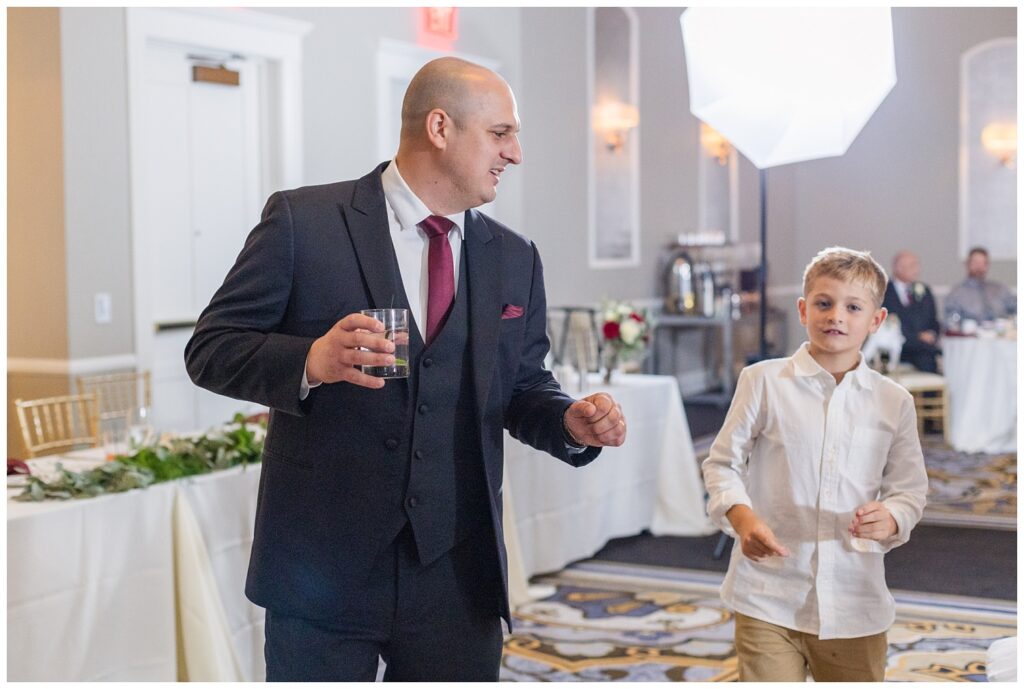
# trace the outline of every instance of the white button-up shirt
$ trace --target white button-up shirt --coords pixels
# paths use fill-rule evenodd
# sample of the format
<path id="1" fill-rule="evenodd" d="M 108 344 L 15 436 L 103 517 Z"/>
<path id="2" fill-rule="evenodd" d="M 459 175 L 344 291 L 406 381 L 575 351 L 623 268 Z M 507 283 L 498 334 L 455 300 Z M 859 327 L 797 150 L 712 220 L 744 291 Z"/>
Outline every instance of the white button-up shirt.
<path id="1" fill-rule="evenodd" d="M 910 304 L 911 300 L 910 296 L 912 285 L 909 283 L 903 282 L 893 279 L 892 282 L 898 297 L 902 305 L 906 306 Z"/>
<path id="2" fill-rule="evenodd" d="M 709 496 L 708 514 L 728 534 L 735 535 L 725 515 L 736 504 L 748 505 L 792 554 L 756 562 L 744 556 L 736 543 L 720 596 L 727 606 L 748 616 L 825 639 L 861 637 L 889 629 L 896 612 L 884 578 L 883 553 L 907 541 L 923 510 L 928 486 L 912 396 L 896 383 L 868 368 L 864 360 L 839 383 L 811 357 L 806 342 L 792 357 L 761 362 L 742 370 L 728 415 L 702 467 Z M 884 503 L 898 524 L 898 533 L 882 543 L 853 537 L 848 530 L 857 507 L 877 499 Z"/>
<path id="3" fill-rule="evenodd" d="M 432 214 L 430 210 L 414 193 L 401 176 L 396 163 L 393 159 L 382 174 L 381 179 L 388 210 L 387 214 L 390 232 L 410 310 L 410 314 L 420 328 L 421 337 L 425 337 L 426 309 L 428 290 L 428 252 L 429 242 L 425 232 L 417 225 Z M 445 217 L 454 224 L 448 234 L 453 260 L 455 295 L 458 291 L 458 280 L 465 211 Z"/>

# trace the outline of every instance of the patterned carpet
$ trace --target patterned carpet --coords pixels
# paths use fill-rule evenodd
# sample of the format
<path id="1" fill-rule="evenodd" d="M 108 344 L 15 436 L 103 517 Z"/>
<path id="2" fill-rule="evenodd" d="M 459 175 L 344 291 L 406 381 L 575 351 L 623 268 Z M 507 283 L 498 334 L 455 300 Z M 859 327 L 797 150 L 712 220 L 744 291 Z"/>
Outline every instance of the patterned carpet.
<path id="1" fill-rule="evenodd" d="M 572 566 L 542 582 L 557 586 L 553 596 L 521 606 L 515 613 L 516 630 L 506 641 L 501 672 L 501 681 L 735 681 L 737 677 L 731 613 L 717 599 L 721 574 L 669 568 L 590 561 Z M 888 681 L 985 681 L 985 651 L 995 639 L 1016 635 L 1016 604 L 980 599 L 895 592 L 898 619 L 889 633 Z"/>
<path id="2" fill-rule="evenodd" d="M 930 482 L 928 501 L 922 523 L 935 525 L 1016 530 L 1017 516 L 1017 457 L 1015 453 L 998 455 L 961 453 L 944 444 L 941 434 L 925 436 L 922 446 Z M 715 436 L 705 436 L 694 441 L 698 462 L 707 457 Z"/>
<path id="3" fill-rule="evenodd" d="M 940 435 L 926 436 L 922 444 L 930 486 L 928 501 L 922 523 L 951 526 L 964 526 L 1015 530 L 1017 519 L 1017 457 L 1015 453 L 998 455 L 986 454 L 971 454 L 958 452 L 944 444 Z"/>

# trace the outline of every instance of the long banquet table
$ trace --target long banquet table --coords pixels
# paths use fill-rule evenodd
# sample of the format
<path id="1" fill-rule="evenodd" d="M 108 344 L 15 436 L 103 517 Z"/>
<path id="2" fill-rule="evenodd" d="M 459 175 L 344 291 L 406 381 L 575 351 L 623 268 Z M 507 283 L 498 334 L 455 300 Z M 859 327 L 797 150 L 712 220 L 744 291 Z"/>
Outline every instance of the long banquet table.
<path id="1" fill-rule="evenodd" d="M 978 337 L 945 337 L 943 341 L 943 370 L 947 383 L 950 408 L 950 443 L 956 449 L 963 452 L 1003 453 L 1016 451 L 1017 414 L 1016 373 L 1016 340 Z"/>
<path id="2" fill-rule="evenodd" d="M 149 489 L 84 500 L 33 504 L 8 501 L 8 680 L 139 680 L 262 681 L 266 675 L 263 657 L 263 611 L 246 600 L 243 590 L 251 545 L 260 465 L 251 465 L 154 486 Z M 696 535 L 714 532 L 704 513 L 703 490 L 675 380 L 666 376 L 623 376 L 607 390 L 622 404 L 630 429 L 626 445 L 608 449 L 593 463 L 577 470 L 509 439 L 506 445 L 505 521 L 513 605 L 528 600 L 527 577 L 593 554 L 610 538 L 634 534 L 647 527 L 657 534 Z M 594 379 L 588 393 L 603 389 Z"/>
<path id="3" fill-rule="evenodd" d="M 7 680 L 12 681 L 64 680 L 77 681 L 175 680 L 177 676 L 172 515 L 176 484 L 161 484 L 146 490 L 69 502 L 21 503 L 7 501 Z"/>

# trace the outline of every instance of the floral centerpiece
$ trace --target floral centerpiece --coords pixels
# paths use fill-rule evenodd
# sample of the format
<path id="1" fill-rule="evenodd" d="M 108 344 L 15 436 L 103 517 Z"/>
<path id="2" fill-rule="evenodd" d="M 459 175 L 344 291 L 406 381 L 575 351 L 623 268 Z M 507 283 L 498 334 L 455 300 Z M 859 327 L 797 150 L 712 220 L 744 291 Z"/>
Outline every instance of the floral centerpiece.
<path id="1" fill-rule="evenodd" d="M 604 381 L 609 384 L 613 372 L 622 358 L 641 358 L 650 339 L 651 322 L 646 310 L 636 308 L 627 302 L 606 301 L 602 306 L 602 333 L 604 349 L 605 369 Z"/>

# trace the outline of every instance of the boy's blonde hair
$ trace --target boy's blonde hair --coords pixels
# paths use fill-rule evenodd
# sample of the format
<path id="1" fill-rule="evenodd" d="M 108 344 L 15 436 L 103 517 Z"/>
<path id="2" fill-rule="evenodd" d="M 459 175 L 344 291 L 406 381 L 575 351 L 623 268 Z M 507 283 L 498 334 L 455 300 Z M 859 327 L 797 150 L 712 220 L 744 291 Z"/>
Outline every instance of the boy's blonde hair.
<path id="1" fill-rule="evenodd" d="M 847 282 L 854 282 L 862 285 L 868 289 L 874 299 L 876 308 L 881 306 L 888 280 L 886 273 L 880 264 L 866 251 L 859 251 L 837 246 L 822 249 L 808 264 L 803 275 L 803 292 L 806 297 L 813 281 L 820 277 L 828 277 Z"/>

